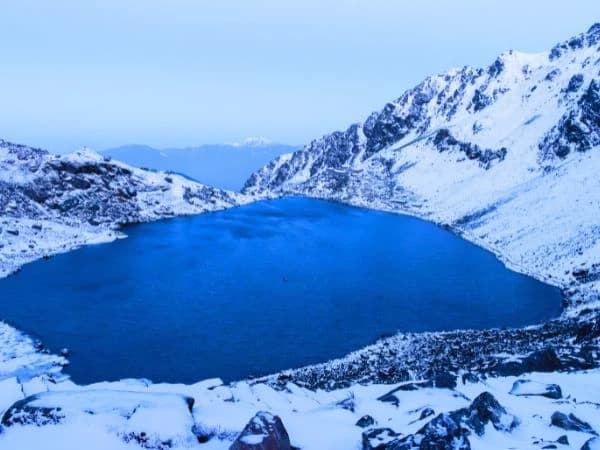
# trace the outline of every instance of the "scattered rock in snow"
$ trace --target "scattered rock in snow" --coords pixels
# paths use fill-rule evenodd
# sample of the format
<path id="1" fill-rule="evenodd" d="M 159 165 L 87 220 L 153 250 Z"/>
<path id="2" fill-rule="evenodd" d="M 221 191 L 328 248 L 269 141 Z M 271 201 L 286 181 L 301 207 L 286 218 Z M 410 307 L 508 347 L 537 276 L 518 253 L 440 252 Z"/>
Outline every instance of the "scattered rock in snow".
<path id="1" fill-rule="evenodd" d="M 364 415 L 356 422 L 356 426 L 360 427 L 361 428 L 365 428 L 370 427 L 375 424 L 375 419 L 369 415 Z"/>
<path id="2" fill-rule="evenodd" d="M 521 379 L 514 382 L 510 394 L 518 396 L 541 396 L 553 399 L 558 399 L 562 398 L 562 391 L 559 385 L 555 384 L 544 384 L 525 379 Z"/>
<path id="3" fill-rule="evenodd" d="M 502 363 L 494 368 L 494 372 L 502 376 L 517 376 L 524 373 L 535 372 L 552 372 L 561 369 L 561 363 L 555 350 L 551 346 L 540 350 L 535 351 L 523 358 Z"/>
<path id="4" fill-rule="evenodd" d="M 591 425 L 575 416 L 574 414 L 570 413 L 568 415 L 558 411 L 553 413 L 551 417 L 551 424 L 557 427 L 570 431 L 577 431 L 597 435 L 597 433 L 591 426 Z"/>
<path id="5" fill-rule="evenodd" d="M 280 418 L 262 410 L 254 416 L 236 439 L 234 443 L 230 446 L 230 450 L 291 450 L 290 440 L 287 432 Z"/>
<path id="6" fill-rule="evenodd" d="M 395 432 L 389 428 L 377 428 L 363 432 L 362 437 L 362 450 L 384 450 L 389 448 L 388 445 L 396 440 L 399 434 Z"/>
<path id="7" fill-rule="evenodd" d="M 594 437 L 585 442 L 585 443 L 581 448 L 581 450 L 600 450 L 600 438 L 596 437 Z"/>
<path id="8" fill-rule="evenodd" d="M 419 420 L 423 420 L 428 417 L 432 416 L 436 413 L 435 412 L 432 408 L 426 407 L 421 412 L 420 417 L 419 415 Z"/>

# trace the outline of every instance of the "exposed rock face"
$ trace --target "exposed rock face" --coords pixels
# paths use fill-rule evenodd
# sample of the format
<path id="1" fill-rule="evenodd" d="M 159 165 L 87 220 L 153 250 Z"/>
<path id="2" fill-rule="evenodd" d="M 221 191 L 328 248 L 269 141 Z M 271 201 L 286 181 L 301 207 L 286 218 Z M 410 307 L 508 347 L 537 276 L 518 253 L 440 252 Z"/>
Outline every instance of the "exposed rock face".
<path id="1" fill-rule="evenodd" d="M 478 436 L 483 436 L 485 432 L 485 426 L 490 422 L 496 430 L 504 432 L 511 432 L 519 423 L 518 419 L 507 412 L 490 393 L 484 392 L 477 397 L 469 407 L 446 413 L 441 414 L 430 421 L 414 434 L 403 437 L 389 429 L 381 429 L 373 430 L 363 433 L 363 449 L 408 450 L 470 450 L 471 446 L 468 436 L 471 432 L 475 432 Z"/>
<path id="2" fill-rule="evenodd" d="M 519 375 L 523 373 L 534 372 L 552 372 L 561 369 L 561 363 L 555 351 L 552 347 L 546 347 L 546 348 L 533 352 L 525 357 L 499 364 L 494 370 L 497 374 L 505 376 L 514 375 Z"/>
<path id="3" fill-rule="evenodd" d="M 581 450 L 600 450 L 600 438 L 594 437 L 585 442 L 585 443 L 581 448 Z"/>
<path id="4" fill-rule="evenodd" d="M 258 412 L 250 421 L 231 446 L 229 450 L 292 450 L 288 434 L 280 418 L 267 412 Z"/>
<path id="5" fill-rule="evenodd" d="M 118 162 L 106 160 L 97 154 L 86 150 L 63 156 L 53 155 L 43 150 L 15 144 L 0 140 L 0 224 L 3 246 L 0 252 L 0 277 L 16 269 L 22 263 L 52 253 L 90 242 L 107 241 L 116 237 L 111 230 L 125 224 L 154 220 L 180 214 L 191 214 L 231 207 L 248 201 L 244 196 L 205 186 L 176 175 L 137 169 Z"/>
<path id="6" fill-rule="evenodd" d="M 552 425 L 570 431 L 577 431 L 590 434 L 597 435 L 597 432 L 592 428 L 590 424 L 580 419 L 573 414 L 572 413 L 568 415 L 557 411 L 552 415 L 551 420 Z"/>
<path id="7" fill-rule="evenodd" d="M 497 150 L 485 149 L 481 149 L 478 145 L 459 141 L 451 135 L 449 129 L 440 129 L 435 134 L 431 141 L 437 150 L 441 152 L 448 151 L 456 151 L 464 153 L 468 159 L 478 161 L 480 166 L 485 169 L 489 169 L 495 161 L 502 161 L 506 156 L 508 150 L 504 147 Z"/>
<path id="8" fill-rule="evenodd" d="M 553 153 L 560 158 L 564 158 L 572 152 L 585 152 L 600 144 L 600 83 L 596 80 L 591 80 L 585 92 L 577 102 L 577 106 L 566 113 L 555 127 L 543 138 L 540 147 L 542 158 L 547 158 L 549 154 Z M 570 82 L 568 90 L 573 89 Z"/>
<path id="9" fill-rule="evenodd" d="M 553 399 L 558 399 L 562 398 L 562 391 L 559 385 L 555 384 L 547 384 L 537 383 L 530 380 L 522 379 L 514 382 L 510 394 L 518 396 L 541 396 Z"/>

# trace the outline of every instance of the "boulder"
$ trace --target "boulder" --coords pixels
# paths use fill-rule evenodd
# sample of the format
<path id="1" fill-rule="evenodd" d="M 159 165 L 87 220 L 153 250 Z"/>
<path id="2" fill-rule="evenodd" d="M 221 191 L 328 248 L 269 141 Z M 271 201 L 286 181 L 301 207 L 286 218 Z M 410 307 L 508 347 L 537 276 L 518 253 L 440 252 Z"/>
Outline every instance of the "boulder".
<path id="1" fill-rule="evenodd" d="M 438 372 L 435 372 L 431 380 L 434 387 L 439 388 L 455 389 L 457 385 L 456 376 L 447 371 L 442 371 Z"/>
<path id="2" fill-rule="evenodd" d="M 472 403 L 468 408 L 462 408 L 449 414 L 456 422 L 468 427 L 474 431 L 477 435 L 482 436 L 485 430 L 485 425 L 491 423 L 496 430 L 506 432 L 512 431 L 519 423 L 518 419 L 514 416 L 508 413 L 504 407 L 500 405 L 493 395 L 488 392 L 482 392 Z"/>
<path id="3" fill-rule="evenodd" d="M 509 393 L 516 396 L 541 396 L 553 399 L 558 399 L 562 398 L 562 391 L 559 385 L 555 384 L 545 384 L 536 382 L 526 379 L 519 379 L 513 383 L 512 389 Z"/>
<path id="4" fill-rule="evenodd" d="M 583 446 L 582 445 L 581 450 L 600 450 L 600 438 L 596 437 L 594 437 L 585 442 Z"/>
<path id="5" fill-rule="evenodd" d="M 597 432 L 592 428 L 590 424 L 578 418 L 578 417 L 571 413 L 568 415 L 557 411 L 551 415 L 551 424 L 557 427 L 570 431 L 575 431 L 597 435 Z"/>
<path id="6" fill-rule="evenodd" d="M 365 415 L 358 420 L 355 425 L 361 428 L 366 428 L 371 426 L 375 424 L 375 419 L 369 415 Z"/>
<path id="7" fill-rule="evenodd" d="M 9 429 L 15 426 L 30 427 L 42 427 L 67 422 L 80 424 L 84 427 L 91 427 L 100 424 L 111 424 L 110 431 L 126 443 L 136 443 L 142 447 L 150 449 L 166 449 L 171 447 L 173 442 L 179 442 L 188 447 L 198 441 L 192 430 L 194 425 L 191 409 L 194 402 L 193 398 L 175 394 L 92 389 L 76 391 L 54 391 L 44 392 L 30 396 L 16 402 L 6 410 L 1 421 L 4 428 Z M 64 437 L 65 447 L 74 448 L 74 440 L 80 439 L 67 433 Z M 168 420 L 156 420 L 161 417 L 168 417 Z"/>
<path id="8" fill-rule="evenodd" d="M 561 362 L 555 351 L 552 347 L 547 347 L 543 349 L 535 351 L 524 357 L 517 360 L 512 360 L 498 364 L 494 369 L 497 374 L 503 376 L 517 376 L 524 373 L 537 372 L 553 372 L 559 370 L 561 367 Z"/>
<path id="9" fill-rule="evenodd" d="M 399 434 L 388 428 L 376 428 L 378 429 L 369 430 L 362 433 L 362 450 L 385 450 L 395 447 L 390 447 L 391 443 L 397 441 Z"/>
<path id="10" fill-rule="evenodd" d="M 229 450 L 292 450 L 288 434 L 280 418 L 268 412 L 262 411 L 256 414 L 249 422 L 230 447 Z"/>
<path id="11" fill-rule="evenodd" d="M 422 420 L 435 414 L 435 412 L 432 408 L 426 407 L 421 412 L 420 417 L 419 415 L 419 420 Z"/>

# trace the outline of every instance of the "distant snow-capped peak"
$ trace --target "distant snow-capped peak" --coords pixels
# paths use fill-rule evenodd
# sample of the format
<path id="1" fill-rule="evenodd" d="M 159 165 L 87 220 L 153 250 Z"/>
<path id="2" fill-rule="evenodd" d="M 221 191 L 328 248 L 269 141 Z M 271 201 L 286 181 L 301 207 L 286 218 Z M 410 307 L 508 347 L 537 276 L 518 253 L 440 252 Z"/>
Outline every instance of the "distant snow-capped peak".
<path id="1" fill-rule="evenodd" d="M 246 137 L 243 141 L 230 144 L 235 147 L 255 147 L 273 145 L 274 141 L 268 138 L 264 137 Z"/>

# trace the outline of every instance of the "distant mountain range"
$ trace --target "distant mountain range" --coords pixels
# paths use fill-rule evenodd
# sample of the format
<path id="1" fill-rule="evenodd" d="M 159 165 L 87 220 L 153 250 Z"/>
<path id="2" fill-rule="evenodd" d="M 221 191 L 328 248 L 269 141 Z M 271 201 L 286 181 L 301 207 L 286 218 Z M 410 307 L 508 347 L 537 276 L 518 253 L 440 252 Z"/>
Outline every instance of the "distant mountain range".
<path id="1" fill-rule="evenodd" d="M 229 144 L 210 144 L 184 148 L 169 148 L 159 149 L 144 145 L 126 145 L 101 151 L 104 156 L 108 156 L 134 166 L 158 170 L 172 171 L 183 174 L 202 183 L 228 190 L 240 190 L 251 173 L 283 154 L 295 151 L 298 147 L 273 142 L 264 138 L 248 138 L 242 142 Z"/>

